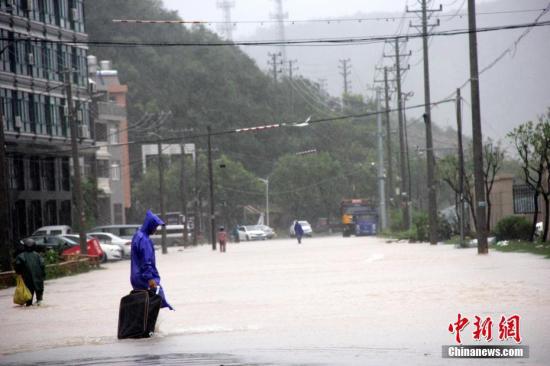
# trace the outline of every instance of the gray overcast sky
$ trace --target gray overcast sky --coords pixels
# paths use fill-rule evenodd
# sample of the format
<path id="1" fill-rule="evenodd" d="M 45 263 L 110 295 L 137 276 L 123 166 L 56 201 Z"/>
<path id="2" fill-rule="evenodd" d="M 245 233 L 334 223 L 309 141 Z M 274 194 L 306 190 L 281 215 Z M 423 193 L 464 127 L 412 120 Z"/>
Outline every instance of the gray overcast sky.
<path id="1" fill-rule="evenodd" d="M 283 11 L 288 14 L 290 20 L 328 18 L 351 16 L 359 12 L 363 13 L 380 12 L 403 12 L 407 3 L 411 9 L 419 8 L 417 0 L 287 0 L 283 0 Z M 186 20 L 220 21 L 223 17 L 222 12 L 217 6 L 217 0 L 163 0 L 166 9 L 177 10 L 182 18 Z M 234 0 L 235 6 L 232 10 L 232 21 L 261 20 L 270 20 L 270 14 L 274 13 L 276 1 L 272 0 Z M 248 25 L 238 25 L 234 32 L 234 39 L 238 40 L 238 36 L 246 36 L 252 34 L 259 25 Z M 457 8 L 466 0 L 445 0 L 435 3 L 436 8 L 441 2 L 446 10 Z M 485 1 L 477 0 L 477 4 Z"/>

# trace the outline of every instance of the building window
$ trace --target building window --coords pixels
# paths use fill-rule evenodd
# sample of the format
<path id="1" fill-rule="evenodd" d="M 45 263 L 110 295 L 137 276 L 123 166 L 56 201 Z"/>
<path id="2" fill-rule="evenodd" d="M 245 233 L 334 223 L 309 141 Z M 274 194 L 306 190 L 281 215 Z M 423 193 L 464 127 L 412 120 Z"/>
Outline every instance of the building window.
<path id="1" fill-rule="evenodd" d="M 10 189 L 21 191 L 25 190 L 25 180 L 24 161 L 22 157 L 17 155 L 9 160 L 10 164 L 9 163 L 10 175 Z"/>
<path id="2" fill-rule="evenodd" d="M 28 214 L 30 230 L 33 231 L 42 226 L 43 226 L 42 213 L 42 208 L 41 201 L 39 200 L 34 200 L 30 202 L 29 210 L 29 214 Z"/>
<path id="3" fill-rule="evenodd" d="M 55 159 L 53 158 L 48 158 L 43 161 L 43 174 L 44 178 L 45 188 L 48 191 L 55 191 L 56 189 L 56 181 L 55 176 L 56 178 L 55 169 Z"/>
<path id="4" fill-rule="evenodd" d="M 118 127 L 114 126 L 111 126 L 109 129 L 109 143 L 111 144 L 115 144 L 119 143 L 119 136 Z"/>
<path id="5" fill-rule="evenodd" d="M 0 89 L 0 96 L 2 107 L 2 111 L 4 115 L 5 128 L 9 131 L 14 131 L 14 125 L 13 112 L 12 91 L 5 89 Z"/>
<path id="6" fill-rule="evenodd" d="M 72 208 L 70 199 L 65 201 L 62 201 L 60 207 L 59 220 L 60 218 L 60 224 L 66 225 L 70 226 L 72 221 L 71 210 Z"/>
<path id="7" fill-rule="evenodd" d="M 111 166 L 111 179 L 114 181 L 119 181 L 120 179 L 121 171 L 120 166 L 120 162 L 118 161 L 113 161 L 112 165 Z"/>
<path id="8" fill-rule="evenodd" d="M 58 224 L 57 217 L 57 201 L 53 200 L 50 200 L 46 202 L 45 207 L 45 212 L 44 219 L 45 225 L 54 225 Z"/>
<path id="9" fill-rule="evenodd" d="M 104 123 L 96 123 L 95 126 L 95 133 L 96 141 L 107 142 L 107 125 Z"/>
<path id="10" fill-rule="evenodd" d="M 70 169 L 69 158 L 62 158 L 61 163 L 61 187 L 63 191 L 70 191 Z"/>
<path id="11" fill-rule="evenodd" d="M 109 161 L 107 160 L 97 160 L 97 174 L 98 178 L 110 178 L 110 170 Z"/>
<path id="12" fill-rule="evenodd" d="M 40 178 L 40 161 L 38 157 L 31 157 L 29 162 L 30 180 L 30 190 L 36 191 L 40 191 L 41 189 Z"/>
<path id="13" fill-rule="evenodd" d="M 114 224 L 123 224 L 123 213 L 122 204 L 115 203 L 113 206 L 114 214 Z"/>
<path id="14" fill-rule="evenodd" d="M 16 235 L 21 238 L 28 235 L 27 224 L 27 217 L 26 200 L 19 200 L 15 202 L 13 219 L 14 221 L 14 226 L 16 229 Z"/>

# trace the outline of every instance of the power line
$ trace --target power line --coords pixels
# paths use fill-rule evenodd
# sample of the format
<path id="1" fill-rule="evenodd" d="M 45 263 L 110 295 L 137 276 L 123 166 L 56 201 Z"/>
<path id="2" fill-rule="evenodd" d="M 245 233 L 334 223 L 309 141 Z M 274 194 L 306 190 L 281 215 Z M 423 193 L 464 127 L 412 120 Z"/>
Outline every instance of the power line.
<path id="1" fill-rule="evenodd" d="M 298 45 L 302 46 L 313 45 L 346 45 L 366 43 L 378 43 L 396 39 L 419 38 L 423 37 L 423 33 L 416 33 L 393 36 L 368 36 L 358 37 L 336 38 L 300 39 L 283 41 L 277 40 L 222 42 L 224 41 L 200 43 L 192 42 L 141 42 L 119 41 L 79 41 L 53 40 L 37 39 L 30 37 L 21 39 L 13 40 L 15 42 L 30 40 L 43 43 L 79 45 L 87 45 L 101 47 L 180 47 L 193 46 L 197 47 L 236 46 L 252 46 L 289 45 Z M 432 32 L 430 36 L 452 36 L 473 33 L 483 33 L 496 31 L 549 26 L 550 20 L 549 21 L 503 25 L 490 27 L 481 27 L 476 30 L 462 29 L 447 30 L 436 32 Z M 5 37 L 0 40 L 7 41 Z"/>
<path id="2" fill-rule="evenodd" d="M 258 24 L 262 26 L 265 24 L 274 24 L 283 23 L 291 25 L 313 23 L 323 23 L 330 25 L 345 23 L 360 23 L 366 21 L 383 21 L 385 22 L 409 19 L 416 19 L 416 16 L 409 16 L 404 15 L 400 16 L 384 16 L 370 17 L 348 18 L 330 18 L 308 19 L 295 19 L 291 20 L 281 19 L 270 19 L 216 21 L 210 20 L 163 20 L 131 19 L 113 19 L 112 23 L 127 24 L 179 24 L 204 25 L 229 24 L 233 26 L 241 24 Z M 521 9 L 519 10 L 512 10 L 496 11 L 480 12 L 476 15 L 494 15 L 513 14 L 538 12 L 544 9 Z M 441 14 L 440 18 L 453 18 L 457 16 L 467 16 L 467 13 Z M 453 4 L 460 1 L 456 0 Z"/>

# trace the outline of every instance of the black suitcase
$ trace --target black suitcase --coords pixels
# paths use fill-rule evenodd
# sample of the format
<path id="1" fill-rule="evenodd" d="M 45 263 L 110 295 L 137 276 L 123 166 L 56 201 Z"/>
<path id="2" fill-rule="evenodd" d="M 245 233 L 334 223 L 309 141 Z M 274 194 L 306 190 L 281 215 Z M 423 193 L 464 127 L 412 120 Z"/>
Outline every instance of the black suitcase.
<path id="1" fill-rule="evenodd" d="M 144 290 L 134 290 L 128 295 L 121 298 L 119 311 L 118 332 L 118 339 L 131 338 L 145 338 L 150 337 L 153 333 L 161 305 L 161 297 L 152 291 Z"/>

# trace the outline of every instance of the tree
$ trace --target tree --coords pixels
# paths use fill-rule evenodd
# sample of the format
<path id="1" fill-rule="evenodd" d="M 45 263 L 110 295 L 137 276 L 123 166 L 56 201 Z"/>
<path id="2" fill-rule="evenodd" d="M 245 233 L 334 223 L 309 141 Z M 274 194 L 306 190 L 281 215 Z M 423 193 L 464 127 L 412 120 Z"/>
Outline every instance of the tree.
<path id="1" fill-rule="evenodd" d="M 314 222 L 321 217 L 331 218 L 338 215 L 339 201 L 348 194 L 350 186 L 348 179 L 354 176 L 363 176 L 364 171 L 358 170 L 346 173 L 339 162 L 334 159 L 330 154 L 324 152 L 310 155 L 286 155 L 278 160 L 270 180 L 270 184 L 273 188 L 271 195 L 275 203 L 284 214 L 282 218 L 285 223 L 295 218 L 303 218 Z M 368 185 L 369 180 L 362 180 L 361 186 Z M 372 181 L 376 181 L 375 177 Z"/>
<path id="2" fill-rule="evenodd" d="M 521 125 L 507 135 L 514 141 L 522 166 L 525 183 L 533 189 L 534 211 L 530 241 L 534 240 L 538 218 L 539 206 L 539 197 L 542 195 L 545 205 L 545 213 L 546 217 L 545 222 L 543 239 L 547 239 L 548 231 L 550 204 L 550 178 L 547 178 L 546 184 L 543 183 L 544 177 L 550 175 L 549 171 L 550 137 L 550 108 L 546 116 L 540 117 L 537 123 L 530 121 Z"/>
<path id="3" fill-rule="evenodd" d="M 490 139 L 483 147 L 484 149 L 484 170 L 483 168 L 485 189 L 487 198 L 487 231 L 490 231 L 490 226 L 492 210 L 492 206 L 490 196 L 493 186 L 495 178 L 498 172 L 502 166 L 504 159 L 504 152 L 500 145 L 501 144 L 494 145 Z"/>
<path id="4" fill-rule="evenodd" d="M 491 213 L 491 205 L 490 194 L 492 190 L 495 178 L 502 165 L 504 158 L 504 152 L 499 144 L 494 145 L 490 139 L 484 146 L 484 181 L 487 199 L 487 222 L 490 223 Z M 460 194 L 459 179 L 459 163 L 457 155 L 448 155 L 440 161 L 437 167 L 439 176 L 456 194 Z M 472 149 L 468 155 L 468 159 L 465 159 L 463 196 L 470 209 L 470 213 L 474 222 L 474 226 L 477 227 L 477 221 L 473 189 L 473 162 Z"/>

